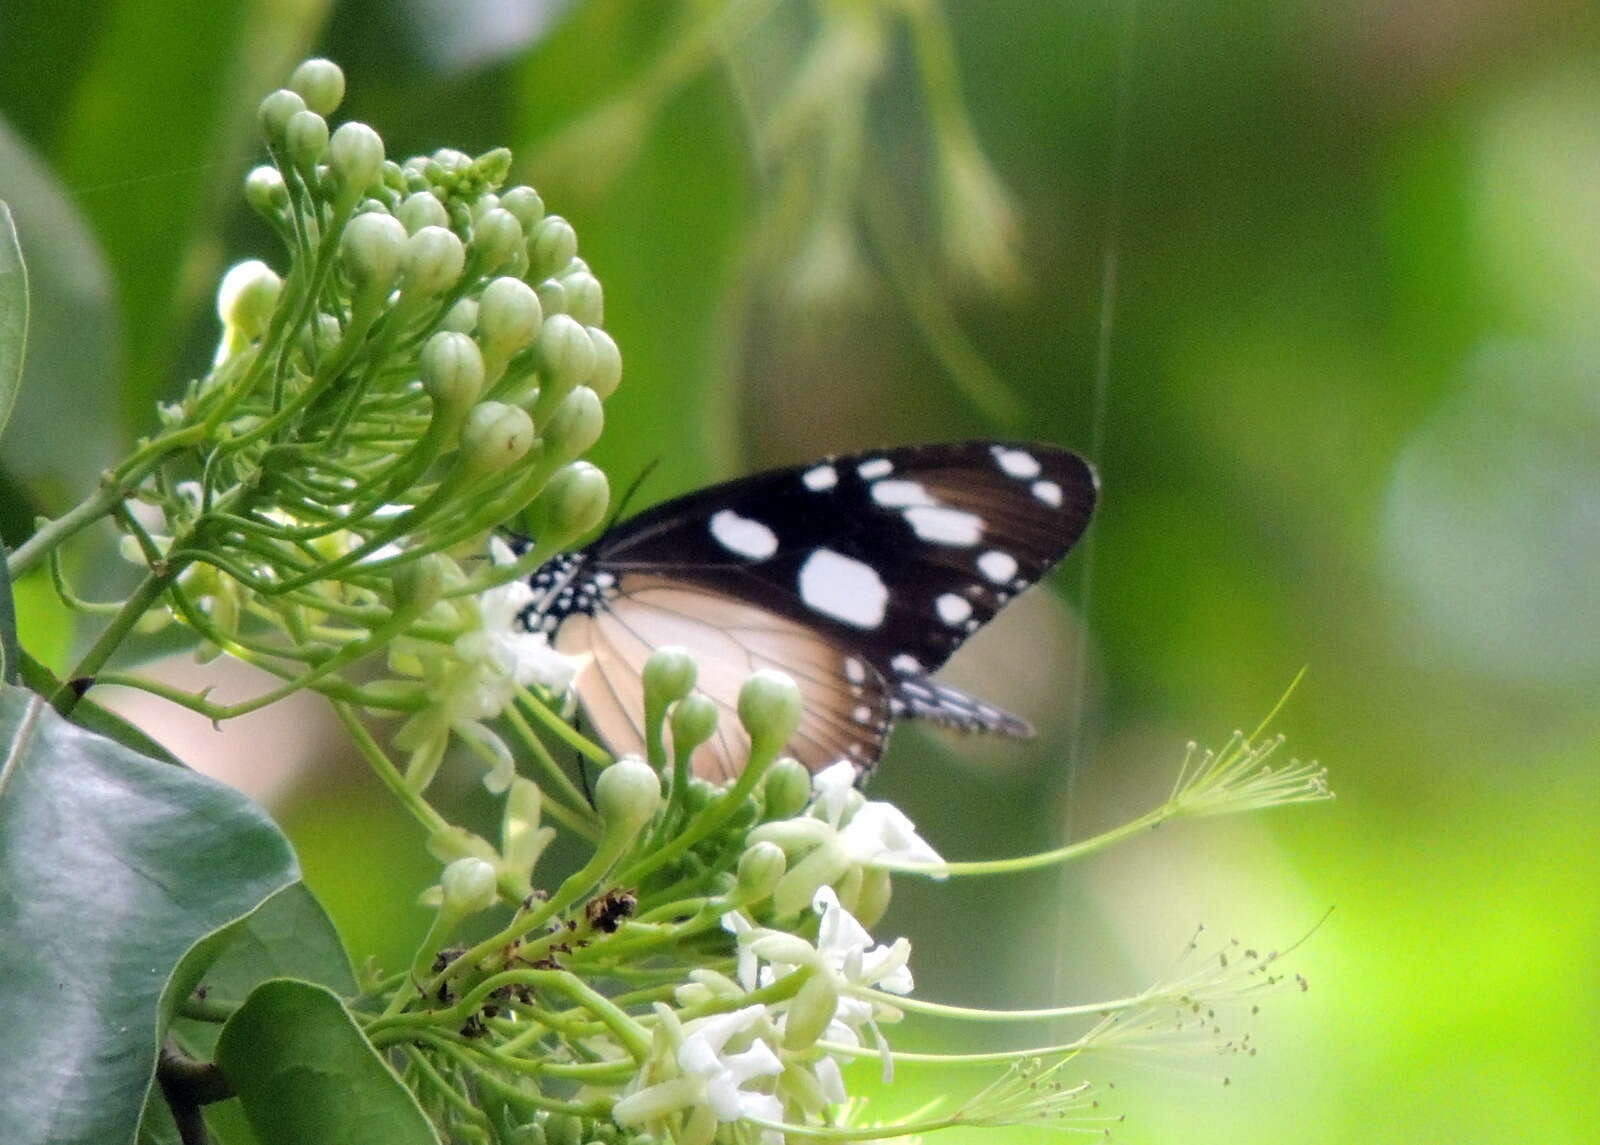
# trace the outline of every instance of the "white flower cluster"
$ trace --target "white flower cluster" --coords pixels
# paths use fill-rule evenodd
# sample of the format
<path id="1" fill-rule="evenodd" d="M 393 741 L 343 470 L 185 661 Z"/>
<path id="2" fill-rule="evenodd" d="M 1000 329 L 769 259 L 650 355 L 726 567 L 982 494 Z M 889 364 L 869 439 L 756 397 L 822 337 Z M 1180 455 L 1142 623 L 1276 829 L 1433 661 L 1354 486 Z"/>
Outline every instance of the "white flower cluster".
<path id="1" fill-rule="evenodd" d="M 816 891 L 817 936 L 814 943 L 788 931 L 759 927 L 737 910 L 723 916 L 722 925 L 738 941 L 737 968 L 734 980 L 706 968 L 691 972 L 692 981 L 675 992 L 684 1013 L 719 1007 L 726 1011 L 688 1019 L 659 1003 L 656 1049 L 612 1111 L 617 1124 L 659 1132 L 684 1145 L 706 1145 L 720 1124 L 742 1120 L 762 1126 L 766 1145 L 784 1141 L 781 1124 L 811 1124 L 848 1099 L 839 1059 L 852 1057 L 868 1033 L 883 1055 L 887 1076 L 890 1058 L 878 1023 L 898 1020 L 901 1015 L 882 995 L 908 995 L 914 986 L 908 964 L 911 943 L 902 937 L 888 946 L 876 945 L 865 927 L 844 908 L 830 886 Z M 779 1001 L 725 1008 L 758 991 L 788 995 Z M 801 977 L 799 989 L 789 994 L 780 987 L 793 976 Z"/>
<path id="2" fill-rule="evenodd" d="M 414 756 L 408 774 L 432 774 L 452 732 L 493 764 L 484 781 L 491 792 L 505 792 L 516 772 L 513 753 L 487 722 L 501 715 L 513 702 L 519 690 L 533 684 L 558 697 L 568 692 L 580 662 L 554 651 L 544 633 L 524 631 L 517 622 L 518 615 L 534 600 L 534 592 L 521 577 L 473 596 L 448 598 L 434 607 L 439 623 L 461 632 L 450 644 L 407 638 L 392 644 L 389 660 L 392 671 L 423 680 L 427 704 L 396 731 L 394 743 Z M 509 547 L 496 536 L 489 541 L 491 560 L 499 567 L 516 561 Z"/>

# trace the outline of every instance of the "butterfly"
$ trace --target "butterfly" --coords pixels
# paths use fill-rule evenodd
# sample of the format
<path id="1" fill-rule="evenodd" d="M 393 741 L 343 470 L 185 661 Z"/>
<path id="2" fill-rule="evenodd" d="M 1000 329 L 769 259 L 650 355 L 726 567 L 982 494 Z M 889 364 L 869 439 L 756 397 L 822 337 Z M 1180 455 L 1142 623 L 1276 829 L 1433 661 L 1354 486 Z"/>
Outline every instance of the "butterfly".
<path id="1" fill-rule="evenodd" d="M 698 689 L 721 708 L 717 732 L 693 756 L 694 773 L 719 783 L 738 775 L 751 744 L 735 713 L 739 688 L 756 669 L 775 668 L 793 677 L 802 692 L 805 712 L 787 751 L 813 772 L 848 759 L 862 778 L 876 765 L 895 721 L 915 718 L 961 730 L 1027 736 L 1032 730 L 1021 718 L 931 678 L 968 637 L 1065 557 L 1084 532 L 1097 499 L 1097 476 L 1085 460 L 1059 447 L 1032 443 L 969 441 L 876 450 L 757 473 L 662 503 L 604 531 L 586 548 L 554 558 L 529 576 L 535 598 L 518 617 L 524 629 L 546 633 L 557 650 L 581 662 L 573 685 L 585 716 L 611 752 L 644 754 L 642 668 L 655 649 L 671 645 L 686 648 L 699 663 Z"/>

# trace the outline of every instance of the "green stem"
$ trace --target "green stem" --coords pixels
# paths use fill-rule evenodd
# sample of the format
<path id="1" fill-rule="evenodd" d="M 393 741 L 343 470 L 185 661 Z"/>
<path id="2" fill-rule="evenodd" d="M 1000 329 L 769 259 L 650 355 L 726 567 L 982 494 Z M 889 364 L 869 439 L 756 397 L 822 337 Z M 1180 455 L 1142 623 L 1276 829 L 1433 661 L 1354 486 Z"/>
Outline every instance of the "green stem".
<path id="1" fill-rule="evenodd" d="M 127 488 L 119 482 L 103 485 L 93 494 L 61 517 L 47 522 L 9 556 L 8 567 L 13 581 L 25 573 L 47 554 L 82 529 L 109 514 L 127 495 Z"/>

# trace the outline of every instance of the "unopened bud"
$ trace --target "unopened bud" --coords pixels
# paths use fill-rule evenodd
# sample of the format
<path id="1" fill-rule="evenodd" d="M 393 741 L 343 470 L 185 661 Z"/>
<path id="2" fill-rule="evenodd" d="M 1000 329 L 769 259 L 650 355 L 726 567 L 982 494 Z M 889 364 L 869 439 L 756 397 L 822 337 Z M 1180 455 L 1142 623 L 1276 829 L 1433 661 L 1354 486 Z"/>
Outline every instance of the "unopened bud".
<path id="1" fill-rule="evenodd" d="M 328 146 L 329 167 L 341 184 L 341 197 L 353 202 L 371 185 L 380 180 L 385 155 L 383 141 L 376 131 L 367 125 L 356 121 L 342 123 L 333 133 Z"/>
<path id="2" fill-rule="evenodd" d="M 607 835 L 618 833 L 631 834 L 648 823 L 659 805 L 661 797 L 660 778 L 654 769 L 638 757 L 624 757 L 602 771 L 595 785 L 595 806 L 604 824 Z"/>
<path id="3" fill-rule="evenodd" d="M 567 313 L 568 303 L 565 289 L 558 279 L 548 278 L 536 284 L 536 291 L 546 315 L 563 314 Z"/>
<path id="4" fill-rule="evenodd" d="M 500 196 L 500 206 L 514 215 L 524 228 L 530 228 L 544 217 L 544 204 L 542 199 L 532 187 L 522 185 L 510 189 Z"/>
<path id="5" fill-rule="evenodd" d="M 738 889 L 740 901 L 749 904 L 763 901 L 771 895 L 786 871 L 786 858 L 782 849 L 772 842 L 758 842 L 746 848 L 739 861 L 738 868 Z"/>
<path id="6" fill-rule="evenodd" d="M 414 234 L 428 226 L 448 227 L 449 217 L 444 205 L 431 191 L 419 191 L 406 196 L 395 212 L 408 234 Z"/>
<path id="7" fill-rule="evenodd" d="M 477 218 L 473 231 L 473 248 L 480 265 L 488 272 L 497 269 L 522 252 L 525 240 L 521 223 L 508 211 L 497 207 L 487 211 Z"/>
<path id="8" fill-rule="evenodd" d="M 308 107 L 324 116 L 331 114 L 342 102 L 345 92 L 345 77 L 338 65 L 329 60 L 321 58 L 312 58 L 301 63 L 291 75 L 288 87 L 300 95 Z"/>
<path id="9" fill-rule="evenodd" d="M 581 324 L 564 313 L 551 316 L 544 322 L 535 345 L 535 355 L 537 366 L 546 383 L 552 383 L 562 389 L 585 383 L 596 368 L 596 345 Z"/>
<path id="10" fill-rule="evenodd" d="M 428 298 L 440 294 L 458 281 L 464 267 L 465 254 L 462 242 L 452 231 L 440 226 L 426 226 L 410 236 L 406 243 L 404 258 L 404 289 Z"/>
<path id="11" fill-rule="evenodd" d="M 496 901 L 497 876 L 494 866 L 481 858 L 462 858 L 446 867 L 441 878 L 444 908 L 458 915 L 469 915 L 486 909 Z"/>
<path id="12" fill-rule="evenodd" d="M 891 872 L 881 867 L 861 868 L 861 886 L 852 912 L 863 926 L 870 928 L 882 919 L 890 903 L 892 891 Z"/>
<path id="13" fill-rule="evenodd" d="M 354 216 L 345 226 L 340 241 L 340 254 L 346 273 L 360 295 L 380 298 L 386 295 L 399 272 L 405 251 L 407 235 L 404 226 L 392 216 L 382 213 L 370 212 Z"/>
<path id="14" fill-rule="evenodd" d="M 235 265 L 226 272 L 219 286 L 217 301 L 217 313 L 225 326 L 239 334 L 246 341 L 259 337 L 267 328 L 282 288 L 282 280 L 270 267 L 258 260 L 248 260 Z"/>
<path id="15" fill-rule="evenodd" d="M 534 436 L 532 420 L 526 412 L 518 407 L 494 401 L 484 401 L 472 408 L 461 433 L 461 461 L 474 473 L 483 474 L 501 472 L 520 460 L 531 447 Z"/>
<path id="16" fill-rule="evenodd" d="M 609 485 L 604 472 L 586 462 L 578 461 L 563 467 L 549 481 L 535 503 L 535 518 L 540 539 L 572 540 L 591 531 L 602 522 L 609 503 Z"/>
<path id="17" fill-rule="evenodd" d="M 715 733 L 718 724 L 719 710 L 715 703 L 704 695 L 693 693 L 683 697 L 673 708 L 670 721 L 674 751 L 680 754 L 692 750 L 710 739 Z"/>
<path id="18" fill-rule="evenodd" d="M 291 90 L 279 89 L 264 97 L 258 109 L 258 120 L 265 138 L 269 145 L 276 147 L 283 145 L 288 122 L 293 115 L 307 108 L 302 96 Z"/>
<path id="19" fill-rule="evenodd" d="M 603 321 L 603 290 L 598 278 L 586 271 L 579 271 L 562 276 L 559 280 L 566 292 L 567 300 L 566 312 L 579 322 L 586 325 L 594 325 Z"/>
<path id="20" fill-rule="evenodd" d="M 543 317 L 538 299 L 533 289 L 519 279 L 507 277 L 493 279 L 483 290 L 478 304 L 477 321 L 479 334 L 486 354 L 503 362 L 532 342 L 540 329 Z M 496 212 L 509 219 L 505 212 Z"/>
<path id="21" fill-rule="evenodd" d="M 788 674 L 772 669 L 761 669 L 752 675 L 740 690 L 737 707 L 740 720 L 751 737 L 753 755 L 762 750 L 776 752 L 793 736 L 802 715 L 802 697 L 798 686 Z"/>
<path id="22" fill-rule="evenodd" d="M 290 204 L 288 190 L 281 174 L 275 166 L 261 165 L 249 172 L 245 182 L 245 197 L 254 210 L 270 219 L 277 217 Z"/>
<path id="23" fill-rule="evenodd" d="M 822 973 L 814 973 L 801 987 L 790 1003 L 786 1015 L 783 1043 L 785 1048 L 797 1051 L 807 1049 L 820 1039 L 835 1015 L 839 998 L 837 988 L 829 976 Z"/>
<path id="24" fill-rule="evenodd" d="M 594 391 L 580 385 L 565 398 L 545 427 L 544 439 L 562 457 L 574 459 L 589 449 L 600 438 L 604 424 L 604 415 L 600 400 Z"/>
<path id="25" fill-rule="evenodd" d="M 577 252 L 577 236 L 570 223 L 559 215 L 549 215 L 540 220 L 531 230 L 528 238 L 529 276 L 537 280 L 547 278 L 564 271 Z"/>
<path id="26" fill-rule="evenodd" d="M 311 170 L 328 150 L 330 137 L 327 122 L 322 116 L 311 110 L 301 110 L 291 116 L 286 124 L 284 136 L 284 148 L 289 157 L 303 170 Z"/>
<path id="27" fill-rule="evenodd" d="M 597 326 L 590 325 L 586 330 L 595 352 L 595 364 L 585 384 L 595 391 L 602 399 L 609 398 L 619 385 L 622 374 L 622 359 L 616 343 L 607 332 Z"/>
<path id="28" fill-rule="evenodd" d="M 473 172 L 486 186 L 497 187 L 501 185 L 509 173 L 513 157 L 511 151 L 503 146 L 486 152 L 475 159 L 472 165 Z"/>
<path id="29" fill-rule="evenodd" d="M 468 297 L 464 297 L 457 300 L 441 320 L 440 329 L 469 334 L 476 330 L 478 317 L 478 300 Z"/>
<path id="30" fill-rule="evenodd" d="M 662 708 L 679 701 L 688 695 L 695 685 L 698 673 L 696 662 L 686 649 L 675 646 L 663 646 L 652 653 L 645 663 L 642 676 L 646 699 Z"/>
<path id="31" fill-rule="evenodd" d="M 419 359 L 420 374 L 425 391 L 441 411 L 462 412 L 478 400 L 485 380 L 485 371 L 482 356 L 475 341 L 463 332 L 442 331 L 432 336 L 424 346 Z"/>
<path id="32" fill-rule="evenodd" d="M 763 780 L 765 818 L 769 820 L 787 819 L 799 813 L 810 801 L 812 788 L 811 773 L 795 759 L 786 756 L 775 763 Z"/>
<path id="33" fill-rule="evenodd" d="M 398 608 L 412 610 L 418 613 L 425 611 L 440 599 L 450 581 L 449 559 L 437 553 L 432 553 L 402 565 L 396 572 L 392 580 L 395 602 Z"/>

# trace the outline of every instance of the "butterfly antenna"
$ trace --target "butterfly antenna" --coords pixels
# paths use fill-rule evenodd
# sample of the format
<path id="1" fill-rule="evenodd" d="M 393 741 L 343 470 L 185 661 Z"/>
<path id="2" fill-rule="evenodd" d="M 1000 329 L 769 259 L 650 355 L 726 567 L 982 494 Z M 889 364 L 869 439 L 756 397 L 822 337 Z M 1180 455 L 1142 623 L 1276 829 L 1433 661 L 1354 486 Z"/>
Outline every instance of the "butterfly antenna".
<path id="1" fill-rule="evenodd" d="M 618 503 L 615 511 L 605 526 L 605 531 L 610 531 L 622 516 L 634 496 L 660 464 L 661 459 L 657 457 L 646 464 L 642 470 L 627 487 Z"/>

